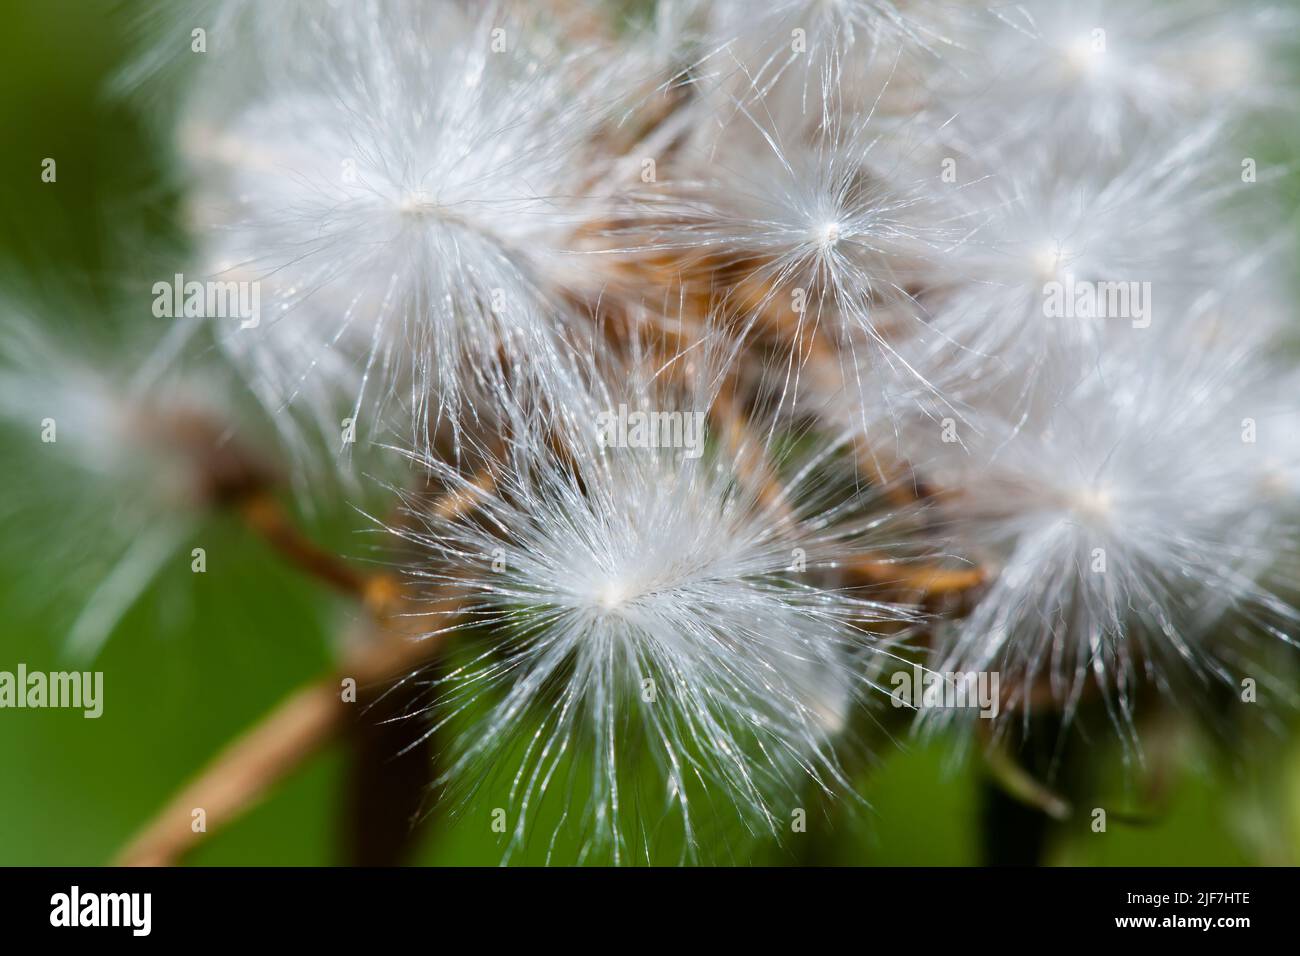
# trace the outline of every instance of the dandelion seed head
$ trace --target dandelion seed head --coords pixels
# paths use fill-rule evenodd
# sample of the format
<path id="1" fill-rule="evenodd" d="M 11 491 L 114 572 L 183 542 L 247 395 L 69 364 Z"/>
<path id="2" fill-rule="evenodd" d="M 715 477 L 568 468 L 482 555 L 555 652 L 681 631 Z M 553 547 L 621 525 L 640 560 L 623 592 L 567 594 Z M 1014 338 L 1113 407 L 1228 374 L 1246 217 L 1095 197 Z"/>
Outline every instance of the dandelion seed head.
<path id="1" fill-rule="evenodd" d="M 995 427 L 985 420 L 983 434 L 964 451 L 949 451 L 947 467 L 936 458 L 926 472 L 937 486 L 962 489 L 945 507 L 955 536 L 981 552 L 998 555 L 999 573 L 967 619 L 955 625 L 941 661 L 943 669 L 995 669 L 1022 694 L 1015 709 L 1027 707 L 1031 687 L 1039 683 L 1069 714 L 1087 684 L 1099 685 L 1122 726 L 1130 719 L 1131 690 L 1146 668 L 1227 680 L 1212 638 L 1216 618 L 1230 609 L 1263 619 L 1294 616 L 1262 580 L 1263 558 L 1280 544 L 1259 514 L 1253 450 L 1236 436 L 1245 378 L 1258 360 L 1245 350 L 1198 358 L 1179 369 L 1156 363 L 1157 346 L 1105 355 L 1099 368 L 1022 420 Z"/>
<path id="2" fill-rule="evenodd" d="M 1259 275 L 1259 262 L 1244 259 L 1225 209 L 1242 196 L 1240 179 L 1219 175 L 1222 161 L 1216 146 L 1224 128 L 1213 121 L 1170 142 L 1162 137 L 1137 139 L 1119 162 L 1066 142 L 1042 142 L 1011 155 L 982 153 L 969 157 L 971 185 L 952 196 L 964 234 L 950 249 L 924 260 L 931 292 L 923 301 L 933 336 L 919 367 L 928 378 L 955 364 L 957 379 L 1020 390 L 1027 399 L 1038 381 L 1069 373 L 1096 352 L 1145 336 L 1175 336 L 1204 321 L 1218 290 Z"/>
<path id="3" fill-rule="evenodd" d="M 923 622 L 937 670 L 1002 674 L 1008 715 L 1050 705 L 1069 719 L 1094 694 L 1128 735 L 1140 684 L 1231 682 L 1267 633 L 1293 643 L 1299 614 L 1283 595 L 1300 546 L 1300 382 L 1283 357 L 1294 294 L 1279 282 L 1293 225 L 1252 218 L 1243 187 L 1283 175 L 1237 153 L 1241 120 L 1281 101 L 1297 16 L 1264 3 L 1025 0 L 1012 5 L 901 0 L 666 0 L 652 5 L 391 0 L 327 3 L 201 2 L 162 29 L 168 40 L 130 70 L 134 85 L 173 73 L 176 22 L 210 15 L 213 47 L 183 95 L 176 141 L 194 187 L 188 206 L 204 277 L 258 283 L 266 309 L 261 326 L 214 325 L 216 342 L 295 447 L 360 420 L 364 436 L 400 445 L 414 470 L 396 526 L 432 640 L 448 640 L 452 665 L 428 679 L 430 735 L 456 728 L 437 782 L 470 794 L 494 773 L 507 775 L 515 853 L 549 795 L 565 793 L 563 818 L 583 826 L 581 854 L 629 859 L 646 822 L 627 823 L 631 805 L 664 806 L 693 853 L 700 845 L 700 798 L 723 801 L 752 833 L 775 834 L 795 796 L 845 784 L 839 756 L 896 642 Z M 91 432 L 72 451 L 85 469 L 120 475 L 161 460 L 127 450 L 141 434 L 139 408 L 83 369 L 40 383 L 0 368 L 0 397 L 27 419 L 56 398 Z M 962 559 L 977 571 L 951 593 L 901 578 L 888 586 L 925 593 L 933 618 L 860 588 L 918 552 Z M 671 417 L 613 443 L 598 421 L 616 411 Z M 1121 286 L 1129 297 L 1115 316 L 1078 304 L 1074 290 Z M 149 545 L 137 567 L 155 566 L 166 549 Z"/>
<path id="4" fill-rule="evenodd" d="M 194 206 L 209 237 L 207 263 L 236 262 L 239 277 L 259 282 L 273 318 L 257 328 L 228 329 L 220 338 L 270 409 L 325 423 L 327 435 L 343 415 L 364 419 L 367 433 L 383 438 L 377 423 L 407 419 L 411 436 L 428 436 L 447 420 L 458 428 L 469 403 L 508 383 L 544 391 L 557 383 L 556 340 L 572 322 L 567 300 L 600 288 L 592 263 L 570 255 L 575 236 L 599 211 L 593 193 L 607 161 L 596 146 L 624 84 L 595 56 L 549 47 L 545 68 L 539 68 L 529 23 L 471 17 L 452 4 L 388 3 L 323 15 L 318 38 L 306 44 L 297 70 L 270 83 L 255 101 L 229 119 L 191 111 L 184 135 L 202 186 Z"/>
<path id="5" fill-rule="evenodd" d="M 536 442 L 520 432 L 477 519 L 444 521 L 423 513 L 413 539 L 435 558 L 419 576 L 460 596 L 477 625 L 493 628 L 512 677 L 485 658 L 441 690 L 434 714 L 462 708 L 489 686 L 500 694 L 473 741 L 464 741 L 447 779 L 464 779 L 508 741 L 525 712 L 542 721 L 514 787 L 522 809 L 541 799 L 559 770 L 559 755 L 577 748 L 598 760 L 588 807 L 599 832 L 596 842 L 620 856 L 628 851 L 616 811 L 629 786 L 623 766 L 633 760 L 623 721 L 640 723 L 690 844 L 697 824 L 690 802 L 702 780 L 756 829 L 772 832 L 779 799 L 810 779 L 818 787 L 836 787 L 840 778 L 831 744 L 852 702 L 871 690 L 862 659 L 888 643 L 871 632 L 879 621 L 908 621 L 910 611 L 845 591 L 830 564 L 863 548 L 879 533 L 866 511 L 856 511 L 813 476 L 815 462 L 804 460 L 768 491 L 753 485 L 752 457 L 766 446 L 757 427 L 737 459 L 711 451 L 695 459 L 672 447 L 600 447 L 584 428 L 566 429 L 567 465 L 538 454 Z M 639 393 L 606 391 L 637 408 L 649 407 L 690 414 L 691 404 L 675 404 L 659 389 Z M 653 705 L 635 698 L 647 679 L 658 688 Z M 499 572 L 487 572 L 478 556 L 503 553 Z M 458 480 L 444 465 L 425 463 L 445 481 Z"/>
<path id="6" fill-rule="evenodd" d="M 980 139 L 1008 150 L 1025 147 L 1042 137 L 1095 142 L 1115 156 L 1129 138 L 1159 130 L 1175 134 L 1180 126 L 1212 116 L 1235 120 L 1244 108 L 1257 109 L 1273 101 L 1276 83 L 1263 78 L 1276 75 L 1287 58 L 1280 54 L 1278 38 L 1294 27 L 1295 16 L 1272 3 L 1250 3 L 1230 8 L 1209 1 L 1135 6 L 1122 0 L 1087 0 L 1070 3 L 1035 0 L 993 9 L 994 16 L 967 22 L 962 42 L 938 67 L 948 74 L 934 76 L 936 116 L 960 115 L 979 132 Z"/>

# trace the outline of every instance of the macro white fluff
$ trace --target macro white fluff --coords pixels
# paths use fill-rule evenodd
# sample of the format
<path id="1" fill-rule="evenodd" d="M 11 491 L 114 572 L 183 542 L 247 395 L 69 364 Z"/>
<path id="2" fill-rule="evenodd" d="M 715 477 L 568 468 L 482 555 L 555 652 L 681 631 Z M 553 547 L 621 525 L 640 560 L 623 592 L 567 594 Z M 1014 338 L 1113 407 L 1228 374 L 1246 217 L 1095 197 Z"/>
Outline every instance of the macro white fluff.
<path id="1" fill-rule="evenodd" d="M 929 260 L 920 303 L 928 319 L 933 353 L 916 359 L 919 369 L 942 369 L 993 396 L 999 389 L 1024 394 L 1039 382 L 1067 380 L 1100 349 L 1133 347 L 1144 337 L 1180 337 L 1225 284 L 1258 278 L 1251 257 L 1242 255 L 1244 231 L 1229 210 L 1247 189 L 1236 161 L 1222 150 L 1223 126 L 1213 122 L 1183 131 L 1172 142 L 1161 136 L 1134 136 L 1121 159 L 1093 146 L 1045 138 L 1008 154 L 984 150 L 951 158 L 958 182 L 949 188 L 949 209 L 962 238 Z M 1123 314 L 1108 315 L 1104 301 L 1093 316 L 1075 309 L 1079 291 L 1105 290 L 1111 283 L 1124 287 Z"/>
<path id="2" fill-rule="evenodd" d="M 292 68 L 293 58 L 283 56 L 283 51 L 303 41 L 323 14 L 337 9 L 338 5 L 307 0 L 280 0 L 271 4 L 254 0 L 173 0 L 167 4 L 126 8 L 138 50 L 113 80 L 114 91 L 140 97 L 146 118 L 172 122 L 193 109 L 228 116 L 252 99 L 266 82 Z"/>
<path id="3" fill-rule="evenodd" d="M 597 206 L 587 198 L 607 161 L 594 142 L 617 101 L 611 73 L 597 58 L 555 45 L 520 21 L 464 15 L 456 4 L 392 2 L 333 11 L 320 36 L 299 45 L 295 75 L 282 77 L 230 122 L 212 127 L 192 114 L 182 135 L 203 187 L 195 209 L 207 235 L 206 271 L 218 277 L 260 280 L 266 318 L 258 328 L 225 328 L 222 343 L 248 371 L 250 382 L 270 408 L 294 406 L 334 434 L 346 414 L 370 440 L 405 418 L 418 441 L 474 408 L 474 400 L 511 381 L 546 391 L 559 374 L 554 342 L 567 322 L 565 297 L 600 288 L 588 261 L 569 254 Z"/>
<path id="4" fill-rule="evenodd" d="M 898 138 L 886 148 L 880 142 L 894 132 L 871 112 L 825 126 L 806 122 L 801 113 L 774 117 L 734 100 L 719 114 L 717 102 L 706 95 L 700 103 L 696 134 L 665 169 L 664 182 L 650 193 L 626 242 L 629 253 L 671 256 L 682 277 L 700 287 L 718 284 L 718 274 L 733 283 L 723 306 L 735 313 L 740 335 L 752 333 L 782 341 L 787 351 L 782 373 L 792 397 L 798 392 L 801 360 L 811 348 L 842 348 L 851 365 L 868 364 L 882 376 L 899 370 L 925 380 L 894 345 L 901 335 L 928 335 L 912 296 L 913 283 L 952 240 L 931 190 L 914 163 L 898 161 Z M 876 388 L 874 373 L 859 381 L 867 390 Z"/>
<path id="5" fill-rule="evenodd" d="M 1248 110 L 1281 104 L 1276 94 L 1283 60 L 1275 54 L 1284 37 L 1295 32 L 1295 13 L 1273 3 L 1219 3 L 1212 0 L 1142 3 L 1125 0 L 1028 0 L 991 7 L 995 15 L 970 28 L 965 42 L 934 76 L 936 116 L 963 115 L 988 147 L 1011 151 L 1035 141 L 1064 139 L 1078 143 L 1092 142 L 1115 155 L 1125 150 L 1130 135 L 1158 128 L 1176 134 L 1181 126 L 1208 118 L 1239 119 Z"/>
<path id="6" fill-rule="evenodd" d="M 969 453 L 955 452 L 930 462 L 926 472 L 941 490 L 941 512 L 950 523 L 953 550 L 992 564 L 998 575 L 966 620 L 950 624 L 952 639 L 940 655 L 939 670 L 1000 671 L 1011 705 L 1025 713 L 1037 687 L 1071 714 L 1090 681 L 1105 697 L 1119 723 L 1128 724 L 1134 690 L 1144 680 L 1163 686 L 1172 670 L 1234 682 L 1244 676 L 1230 672 L 1216 658 L 1213 627 L 1228 608 L 1288 641 L 1298 615 L 1255 578 L 1282 555 L 1270 527 L 1276 512 L 1260 494 L 1260 451 L 1243 429 L 1252 378 L 1262 369 L 1256 357 L 1240 349 L 1163 358 L 1158 344 L 1108 354 L 1073 386 L 1039 402 L 1025 422 L 984 422 L 985 434 Z"/>
<path id="7" fill-rule="evenodd" d="M 434 631 L 486 628 L 489 649 L 437 683 L 433 712 L 440 727 L 487 693 L 492 702 L 447 766 L 445 778 L 465 786 L 527 733 L 523 759 L 511 779 L 511 847 L 519 845 L 546 794 L 565 789 L 565 760 L 591 758 L 591 779 L 569 811 L 591 828 L 583 853 L 611 848 L 617 861 L 636 855 L 620 818 L 643 750 L 659 769 L 652 813 L 677 811 L 689 853 L 697 851 L 697 801 L 728 803 L 748 828 L 777 833 L 807 784 L 833 790 L 843 783 L 832 745 L 858 699 L 870 689 L 871 657 L 887 642 L 869 629 L 877 623 L 909 620 L 907 608 L 873 601 L 836 586 L 840 567 L 873 544 L 884 547 L 884 518 L 871 512 L 872 500 L 839 490 L 818 471 L 831 466 L 834 446 L 822 445 L 786 465 L 772 496 L 755 479 L 761 438 L 752 436 L 735 453 L 712 444 L 700 459 L 673 448 L 605 447 L 594 437 L 595 414 L 627 401 L 633 410 L 710 411 L 712 398 L 671 402 L 672 389 L 602 391 L 553 434 L 565 452 L 550 453 L 542 423 L 521 418 L 505 456 L 493 461 L 495 488 L 481 499 L 480 515 L 462 518 L 416 507 L 409 537 L 426 551 L 428 563 L 417 572 L 432 592 L 461 601 L 464 623 L 433 621 Z M 473 493 L 464 475 L 432 459 L 425 464 L 447 487 Z"/>
<path id="8" fill-rule="evenodd" d="M 965 24 L 978 12 L 979 6 L 941 0 L 922 3 L 911 0 L 774 0 L 759 5 L 741 0 L 720 0 L 709 5 L 710 29 L 702 70 L 720 76 L 733 95 L 742 95 L 773 112 L 797 112 L 826 124 L 845 114 L 877 108 L 882 100 L 888 113 L 903 113 L 926 99 L 926 77 L 949 48 L 959 43 Z"/>
<path id="9" fill-rule="evenodd" d="M 510 849 L 521 847 L 548 796 L 584 831 L 583 855 L 640 856 L 628 819 L 641 751 L 655 763 L 653 814 L 674 810 L 692 853 L 701 843 L 699 802 L 724 800 L 754 832 L 776 832 L 806 785 L 834 790 L 844 782 L 835 750 L 872 686 L 874 666 L 915 615 L 849 590 L 848 563 L 944 551 L 987 571 L 985 584 L 942 603 L 954 616 L 933 624 L 936 670 L 1001 672 L 1004 714 L 1076 713 L 1094 689 L 1129 735 L 1139 690 L 1246 676 L 1255 650 L 1296 634 L 1289 569 L 1300 563 L 1300 449 L 1294 364 L 1281 347 L 1295 304 L 1281 274 L 1290 227 L 1266 215 L 1276 170 L 1245 181 L 1243 118 L 1278 104 L 1279 48 L 1298 20 L 1273 5 L 1115 0 L 1028 0 L 1020 4 L 900 0 L 681 0 L 656 4 L 632 30 L 601 3 L 476 5 L 448 0 L 266 5 L 235 0 L 215 8 L 214 55 L 186 102 L 179 131 L 205 275 L 261 281 L 265 316 L 257 329 L 221 325 L 217 336 L 250 385 L 295 443 L 301 418 L 331 437 L 350 416 L 366 439 L 397 441 L 434 487 L 462 493 L 478 510 L 432 509 L 422 484 L 394 529 L 416 550 L 416 586 L 461 608 L 430 610 L 430 637 L 447 641 L 455 666 L 432 682 L 432 728 L 461 734 L 439 781 L 464 794 L 498 766 L 510 775 Z M 648 375 L 645 355 L 618 350 L 655 325 L 688 338 L 694 321 L 720 323 L 735 342 L 727 373 L 765 399 L 727 411 L 709 361 L 689 351 Z M 601 448 L 595 416 L 623 405 L 712 416 L 702 458 L 673 448 Z M 1047 284 L 1064 280 L 1151 283 L 1150 320 L 1046 315 Z M 575 362 L 574 341 L 603 354 Z"/>

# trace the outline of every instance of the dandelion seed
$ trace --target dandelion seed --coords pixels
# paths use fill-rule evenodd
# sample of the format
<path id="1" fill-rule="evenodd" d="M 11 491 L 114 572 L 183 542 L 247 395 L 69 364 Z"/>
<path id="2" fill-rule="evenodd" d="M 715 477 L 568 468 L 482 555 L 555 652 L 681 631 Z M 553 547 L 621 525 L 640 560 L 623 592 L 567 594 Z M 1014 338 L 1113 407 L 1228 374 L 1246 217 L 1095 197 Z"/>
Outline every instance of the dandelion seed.
<path id="1" fill-rule="evenodd" d="M 946 467 L 935 460 L 927 472 L 941 487 L 961 488 L 961 495 L 943 504 L 955 536 L 980 552 L 999 555 L 1000 573 L 968 618 L 952 627 L 953 636 L 937 667 L 943 670 L 999 671 L 1012 692 L 1011 708 L 1026 712 L 1035 687 L 1050 688 L 1050 695 L 1069 716 L 1088 684 L 1105 695 L 1122 730 L 1131 733 L 1131 695 L 1141 676 L 1231 680 L 1213 636 L 1216 620 L 1231 609 L 1275 630 L 1291 627 L 1296 615 L 1259 578 L 1281 543 L 1268 529 L 1253 473 L 1258 460 L 1238 436 L 1240 403 L 1257 360 L 1246 350 L 1194 358 L 1180 368 L 1158 363 L 1156 347 L 1109 355 L 1077 385 L 1031 412 L 1027 421 L 992 427 L 969 455 L 950 451 Z"/>
<path id="2" fill-rule="evenodd" d="M 223 327 L 220 339 L 270 409 L 295 408 L 333 434 L 341 417 L 363 418 L 372 439 L 385 440 L 381 423 L 407 419 L 410 433 L 426 444 L 442 424 L 458 429 L 465 411 L 508 384 L 548 392 L 563 375 L 555 344 L 572 318 L 567 299 L 599 291 L 600 279 L 570 254 L 577 234 L 598 212 L 592 196 L 607 162 L 596 147 L 619 96 L 615 73 L 589 56 L 559 51 L 541 69 L 526 24 L 510 25 L 515 41 L 498 53 L 493 46 L 496 20 L 468 18 L 450 4 L 386 3 L 333 14 L 324 38 L 306 46 L 294 74 L 280 78 L 230 121 L 208 125 L 192 114 L 185 134 L 205 188 L 196 206 L 211 237 L 207 259 L 261 282 L 275 316 L 257 329 Z"/>
<path id="3" fill-rule="evenodd" d="M 592 846 L 607 846 L 618 860 L 629 852 L 620 816 L 639 739 L 658 767 L 693 852 L 698 849 L 693 799 L 723 800 L 758 832 L 775 833 L 783 817 L 779 797 L 797 792 L 803 778 L 830 790 L 843 784 L 832 744 L 852 701 L 871 691 L 868 659 L 889 645 L 871 629 L 882 622 L 910 620 L 908 608 L 869 600 L 841 587 L 833 564 L 881 540 L 880 518 L 871 503 L 815 477 L 831 453 L 825 445 L 806 460 L 790 463 L 774 494 L 754 485 L 753 472 L 737 463 L 762 450 L 758 445 L 692 460 L 673 448 L 599 448 L 587 429 L 566 430 L 562 461 L 540 453 L 542 441 L 517 430 L 507 458 L 494 469 L 495 487 L 477 519 L 444 520 L 417 510 L 412 538 L 431 558 L 418 577 L 457 597 L 475 628 L 488 628 L 490 649 L 435 686 L 435 714 L 440 725 L 490 692 L 494 701 L 447 770 L 447 780 L 466 782 L 525 727 L 537 726 L 511 786 L 522 818 L 553 788 L 565 754 L 590 754 L 595 763 L 585 812 L 596 828 Z M 504 572 L 486 573 L 476 556 L 505 548 Z M 464 480 L 434 460 L 426 463 L 433 473 L 453 485 Z M 658 687 L 655 705 L 636 703 L 646 680 Z M 805 553 L 807 574 L 791 573 L 791 554 Z"/>

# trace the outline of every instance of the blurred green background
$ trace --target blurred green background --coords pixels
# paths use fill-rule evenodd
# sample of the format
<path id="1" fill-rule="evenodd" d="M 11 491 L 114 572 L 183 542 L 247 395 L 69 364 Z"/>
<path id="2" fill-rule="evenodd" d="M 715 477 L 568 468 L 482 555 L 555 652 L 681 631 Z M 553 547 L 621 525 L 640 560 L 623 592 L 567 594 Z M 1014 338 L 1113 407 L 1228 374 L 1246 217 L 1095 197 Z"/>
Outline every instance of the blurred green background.
<path id="1" fill-rule="evenodd" d="M 191 575 L 187 545 L 126 617 L 94 666 L 105 672 L 105 712 L 98 721 L 56 710 L 0 710 L 0 865 L 104 864 L 168 797 L 217 750 L 299 684 L 326 671 L 334 638 L 353 619 L 350 609 L 285 567 L 235 524 L 214 518 L 194 535 L 208 551 L 208 574 Z M 127 53 L 126 21 L 112 3 L 89 0 L 15 0 L 0 12 L 0 261 L 22 299 L 89 337 L 102 336 L 125 314 L 124 293 L 171 271 L 142 264 L 185 262 L 165 141 L 140 118 L 139 104 L 113 99 L 104 87 Z M 1296 863 L 1300 858 L 1300 749 L 1293 734 L 1254 737 L 1234 761 L 1192 733 L 1171 749 L 1175 780 L 1167 806 L 1139 825 L 1112 820 L 1106 834 L 1094 834 L 1084 813 L 1054 829 L 1046 860 L 1079 865 Z M 785 846 L 735 844 L 719 858 L 771 863 L 970 864 L 985 860 L 987 780 L 979 761 L 948 745 L 908 740 L 861 774 L 868 809 L 810 813 L 808 835 L 792 835 Z M 344 755 L 339 747 L 315 759 L 236 825 L 213 836 L 191 861 L 200 864 L 326 864 L 338 861 Z M 0 568 L 0 669 L 58 670 L 73 666 L 60 652 L 69 618 L 32 599 L 31 554 L 5 547 Z M 418 863 L 495 865 L 504 839 L 487 825 L 491 808 L 503 804 L 509 773 L 500 773 L 454 818 L 440 813 L 421 840 Z M 77 532 L 58 523 L 56 501 L 50 511 L 3 512 L 6 539 L 29 542 Z M 1092 757 L 1096 790 L 1127 806 L 1128 792 L 1120 751 L 1101 738 Z M 4 458 L 36 439 L 32 431 L 3 434 Z M 533 841 L 515 860 L 534 864 L 545 858 L 545 839 Z M 58 159 L 57 184 L 39 181 L 44 157 Z M 36 488 L 10 488 L 5 498 L 27 502 Z M 677 859 L 672 846 L 663 849 L 662 863 Z M 19 474 L 4 467 L 0 485 Z M 141 321 L 156 321 L 136 305 Z"/>

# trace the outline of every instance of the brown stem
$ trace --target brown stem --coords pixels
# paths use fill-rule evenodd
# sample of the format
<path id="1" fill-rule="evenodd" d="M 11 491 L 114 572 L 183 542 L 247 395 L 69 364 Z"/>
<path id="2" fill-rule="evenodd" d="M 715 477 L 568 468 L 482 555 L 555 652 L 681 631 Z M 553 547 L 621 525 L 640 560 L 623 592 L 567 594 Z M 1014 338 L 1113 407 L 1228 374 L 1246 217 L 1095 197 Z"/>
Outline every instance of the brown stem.
<path id="1" fill-rule="evenodd" d="M 345 729 L 359 707 L 365 707 L 360 695 L 364 689 L 376 689 L 380 694 L 391 681 L 405 677 L 434 660 L 443 643 L 437 637 L 420 640 L 416 637 L 423 629 L 419 622 L 428 614 L 439 616 L 441 628 L 448 626 L 455 606 L 447 603 L 419 615 L 412 610 L 391 615 L 381 639 L 364 646 L 337 671 L 294 692 L 250 730 L 216 756 L 123 850 L 115 862 L 119 865 L 159 866 L 177 864 L 210 833 L 233 821 Z M 356 696 L 343 694 L 345 679 L 355 681 Z M 195 830 L 195 810 L 203 810 L 204 829 Z"/>
<path id="2" fill-rule="evenodd" d="M 441 649 L 441 637 L 458 611 L 454 602 L 447 599 L 430 607 L 419 607 L 403 597 L 396 579 L 388 573 L 365 575 L 312 543 L 292 525 L 281 506 L 267 491 L 257 490 L 237 499 L 238 510 L 248 525 L 295 565 L 316 578 L 361 601 L 375 617 L 374 639 L 363 644 L 337 671 L 294 692 L 250 730 L 220 753 L 146 825 L 117 858 L 118 865 L 162 866 L 176 864 L 210 833 L 234 820 L 346 728 L 361 703 L 360 694 L 363 688 L 383 688 L 432 662 Z M 490 474 L 481 471 L 470 485 L 475 491 L 453 491 L 432 504 L 435 511 L 448 517 L 470 510 L 492 485 Z M 345 700 L 343 681 L 352 680 L 358 695 Z M 434 637 L 425 637 L 427 618 L 437 621 Z M 196 810 L 203 810 L 203 828 L 196 831 Z"/>
<path id="3" fill-rule="evenodd" d="M 307 575 L 346 595 L 367 603 L 370 596 L 370 579 L 336 556 L 322 549 L 303 535 L 291 522 L 280 502 L 269 491 L 259 491 L 246 496 L 237 504 L 237 512 L 246 525 L 266 541 L 274 550 Z"/>
<path id="4" fill-rule="evenodd" d="M 854 559 L 850 568 L 851 572 L 871 583 L 894 585 L 904 590 L 917 592 L 927 597 L 935 597 L 966 592 L 984 583 L 986 576 L 981 568 L 951 568 L 925 563 L 903 563 L 868 557 Z"/>
<path id="5" fill-rule="evenodd" d="M 115 864 L 127 866 L 173 866 L 203 839 L 208 829 L 216 830 L 233 820 L 322 744 L 338 727 L 344 713 L 339 704 L 338 685 L 331 680 L 309 685 L 291 695 L 249 732 L 226 748 L 145 827 L 118 856 Z M 200 811 L 205 815 L 201 830 L 196 818 Z"/>

